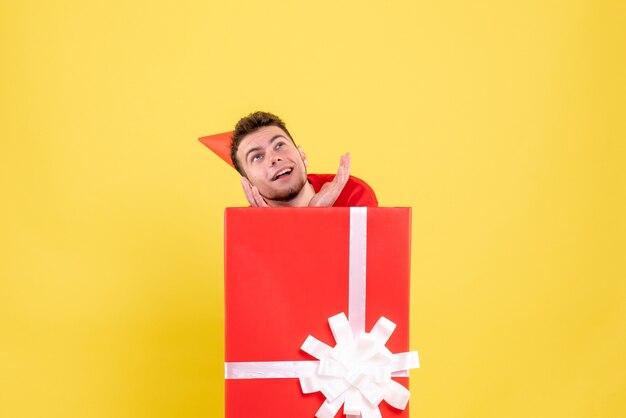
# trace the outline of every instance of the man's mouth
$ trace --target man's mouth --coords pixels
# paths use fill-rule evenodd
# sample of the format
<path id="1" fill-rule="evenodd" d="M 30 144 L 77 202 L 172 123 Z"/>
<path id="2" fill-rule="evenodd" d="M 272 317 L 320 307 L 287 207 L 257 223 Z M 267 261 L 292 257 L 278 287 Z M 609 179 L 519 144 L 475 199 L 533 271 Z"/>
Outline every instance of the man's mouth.
<path id="1" fill-rule="evenodd" d="M 272 181 L 275 181 L 281 178 L 282 177 L 288 176 L 292 173 L 293 169 L 291 168 L 286 168 L 282 170 L 281 170 L 274 175 L 272 179 Z"/>

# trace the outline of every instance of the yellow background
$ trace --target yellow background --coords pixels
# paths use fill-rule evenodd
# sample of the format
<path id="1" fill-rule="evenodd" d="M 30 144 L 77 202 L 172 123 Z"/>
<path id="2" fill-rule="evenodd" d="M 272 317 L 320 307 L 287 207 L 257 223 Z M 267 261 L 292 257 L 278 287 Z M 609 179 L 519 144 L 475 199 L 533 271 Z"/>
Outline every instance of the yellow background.
<path id="1" fill-rule="evenodd" d="M 230 130 L 239 117 L 259 108 L 280 114 L 309 157 L 311 172 L 334 172 L 344 151 L 352 152 L 352 173 L 369 181 L 383 206 L 413 206 L 411 345 L 421 353 L 422 369 L 411 372 L 412 417 L 622 417 L 626 415 L 626 79 L 626 9 L 624 1 L 366 1 L 265 1 L 261 2 L 157 1 L 2 1 L 0 11 L 1 73 L 0 338 L 0 417 L 218 417 L 223 415 L 223 207 L 246 205 L 236 173 L 195 140 L 199 136 Z"/>

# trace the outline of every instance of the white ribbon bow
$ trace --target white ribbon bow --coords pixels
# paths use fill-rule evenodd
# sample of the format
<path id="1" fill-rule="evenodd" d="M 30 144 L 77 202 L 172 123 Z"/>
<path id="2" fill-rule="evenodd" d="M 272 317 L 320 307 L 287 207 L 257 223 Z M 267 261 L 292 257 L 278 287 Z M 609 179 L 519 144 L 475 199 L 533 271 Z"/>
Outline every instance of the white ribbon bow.
<path id="1" fill-rule="evenodd" d="M 392 374 L 397 375 L 410 369 L 419 367 L 418 352 L 408 352 L 397 354 L 392 353 L 384 346 L 397 325 L 382 316 L 369 333 L 359 332 L 355 337 L 344 313 L 340 313 L 328 319 L 336 344 L 333 348 L 309 335 L 301 349 L 321 361 L 315 375 L 299 378 L 303 393 L 321 392 L 327 398 L 315 415 L 318 418 L 333 418 L 343 404 L 345 415 L 361 416 L 363 418 L 376 418 L 382 416 L 378 407 L 383 400 L 397 409 L 404 409 L 411 395 L 405 387 L 391 379 Z"/>

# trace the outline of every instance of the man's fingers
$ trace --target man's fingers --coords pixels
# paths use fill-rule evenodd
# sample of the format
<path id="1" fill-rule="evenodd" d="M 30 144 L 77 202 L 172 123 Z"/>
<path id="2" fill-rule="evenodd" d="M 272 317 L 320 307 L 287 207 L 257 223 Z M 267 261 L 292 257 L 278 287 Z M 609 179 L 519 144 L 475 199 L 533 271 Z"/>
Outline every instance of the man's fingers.
<path id="1" fill-rule="evenodd" d="M 333 180 L 334 184 L 341 186 L 341 190 L 345 185 L 349 177 L 350 167 L 350 155 L 351 154 L 347 153 L 340 157 L 340 165 L 337 174 Z"/>
<path id="2" fill-rule="evenodd" d="M 245 196 L 251 206 L 258 206 L 255 199 L 252 191 L 252 187 L 250 183 L 245 177 L 241 177 L 241 181 Z"/>
<path id="3" fill-rule="evenodd" d="M 347 153 L 340 157 L 340 164 L 335 178 L 330 182 L 325 184 L 315 196 L 310 201 L 309 206 L 325 206 L 327 207 L 332 206 L 341 193 L 349 178 L 350 162 L 350 158 L 349 153 Z"/>
<path id="4" fill-rule="evenodd" d="M 256 207 L 270 207 L 260 194 L 256 186 L 252 185 L 247 178 L 241 176 L 241 181 L 245 196 L 251 206 Z"/>
<path id="5" fill-rule="evenodd" d="M 270 206 L 267 203 L 260 194 L 256 186 L 252 186 L 251 190 L 255 201 L 256 202 L 256 206 L 261 207 L 266 207 Z"/>

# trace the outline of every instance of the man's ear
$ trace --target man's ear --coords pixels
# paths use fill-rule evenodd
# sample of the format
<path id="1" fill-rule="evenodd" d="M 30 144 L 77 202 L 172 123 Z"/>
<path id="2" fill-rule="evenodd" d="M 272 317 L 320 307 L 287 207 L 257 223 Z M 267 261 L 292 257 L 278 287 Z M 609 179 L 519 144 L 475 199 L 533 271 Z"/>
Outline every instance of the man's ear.
<path id="1" fill-rule="evenodd" d="M 305 153 L 302 150 L 300 146 L 298 146 L 298 150 L 304 163 L 305 167 L 308 167 L 308 160 Z"/>

